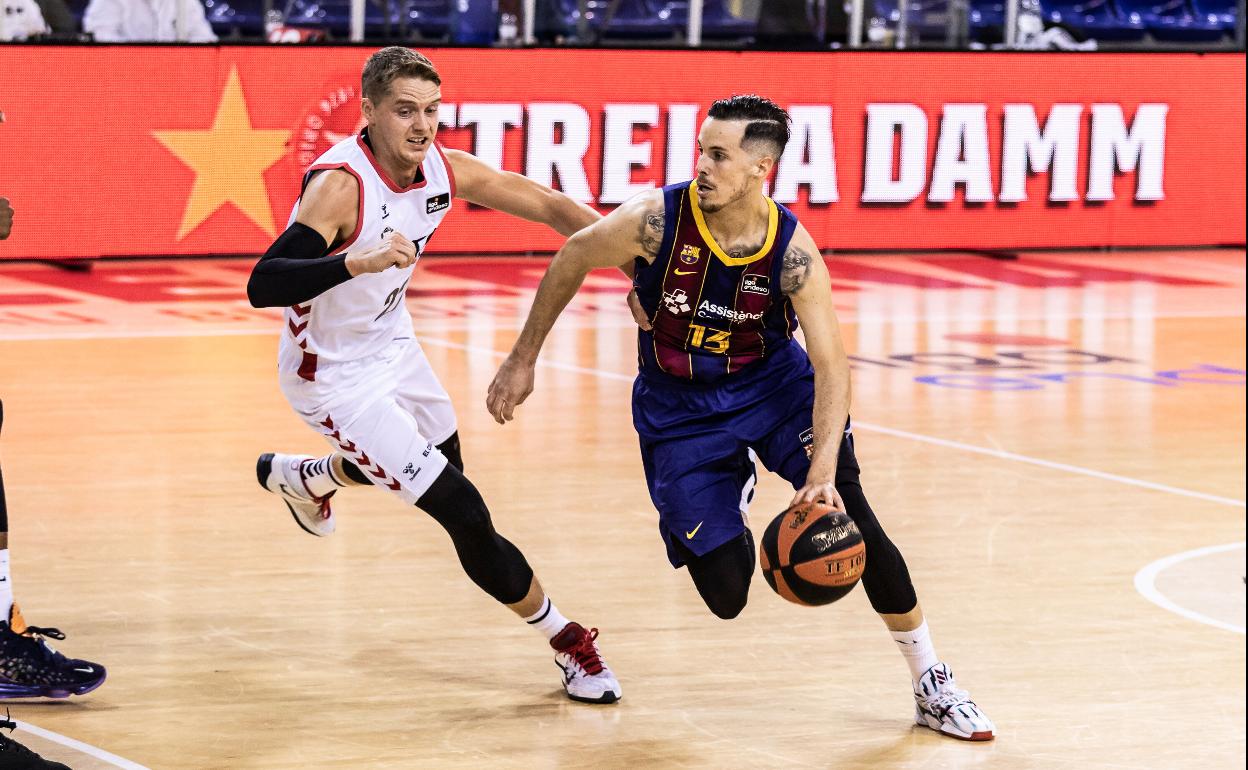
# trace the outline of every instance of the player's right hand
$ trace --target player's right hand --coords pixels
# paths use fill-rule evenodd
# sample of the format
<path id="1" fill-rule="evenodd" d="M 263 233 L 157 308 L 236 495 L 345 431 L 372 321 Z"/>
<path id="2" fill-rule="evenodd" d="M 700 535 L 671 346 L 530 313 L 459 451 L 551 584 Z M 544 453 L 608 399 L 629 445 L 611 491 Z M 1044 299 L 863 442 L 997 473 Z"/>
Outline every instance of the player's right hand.
<path id="1" fill-rule="evenodd" d="M 348 272 L 353 276 L 368 273 L 379 273 L 392 267 L 405 268 L 414 264 L 417 258 L 417 252 L 414 244 L 400 233 L 394 232 L 376 246 L 365 251 L 348 255 L 345 262 Z"/>
<path id="2" fill-rule="evenodd" d="M 520 359 L 513 353 L 504 360 L 499 369 L 487 392 L 487 409 L 500 425 L 514 419 L 514 409 L 524 402 L 533 391 L 535 377 L 534 364 Z"/>
<path id="3" fill-rule="evenodd" d="M 0 240 L 7 238 L 10 234 L 14 212 L 7 198 L 0 197 Z"/>

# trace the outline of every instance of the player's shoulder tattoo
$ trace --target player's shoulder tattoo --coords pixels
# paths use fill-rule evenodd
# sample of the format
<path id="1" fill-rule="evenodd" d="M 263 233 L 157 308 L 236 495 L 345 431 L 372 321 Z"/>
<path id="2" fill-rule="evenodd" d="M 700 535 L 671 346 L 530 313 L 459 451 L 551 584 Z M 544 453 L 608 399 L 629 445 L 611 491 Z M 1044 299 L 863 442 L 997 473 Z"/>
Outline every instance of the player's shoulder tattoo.
<path id="1" fill-rule="evenodd" d="M 781 275 L 781 289 L 786 294 L 791 294 L 796 292 L 804 286 L 811 272 L 812 256 L 804 250 L 794 245 L 790 245 L 784 254 Z"/>
<path id="2" fill-rule="evenodd" d="M 640 233 L 640 243 L 642 251 L 642 256 L 649 260 L 656 259 L 663 240 L 665 225 L 665 207 L 661 204 L 643 211 Z"/>

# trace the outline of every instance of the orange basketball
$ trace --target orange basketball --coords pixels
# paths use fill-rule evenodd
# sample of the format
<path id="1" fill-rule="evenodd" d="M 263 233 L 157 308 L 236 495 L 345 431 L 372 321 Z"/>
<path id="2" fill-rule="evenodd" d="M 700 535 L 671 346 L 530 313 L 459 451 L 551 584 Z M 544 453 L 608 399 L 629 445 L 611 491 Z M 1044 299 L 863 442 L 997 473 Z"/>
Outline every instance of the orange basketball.
<path id="1" fill-rule="evenodd" d="M 821 501 L 791 508 L 777 516 L 768 526 L 763 536 L 760 551 L 760 564 L 768 585 L 782 597 L 796 604 L 815 606 L 830 604 L 848 594 L 859 581 L 865 567 L 866 552 L 862 536 L 855 523 L 844 513 Z"/>

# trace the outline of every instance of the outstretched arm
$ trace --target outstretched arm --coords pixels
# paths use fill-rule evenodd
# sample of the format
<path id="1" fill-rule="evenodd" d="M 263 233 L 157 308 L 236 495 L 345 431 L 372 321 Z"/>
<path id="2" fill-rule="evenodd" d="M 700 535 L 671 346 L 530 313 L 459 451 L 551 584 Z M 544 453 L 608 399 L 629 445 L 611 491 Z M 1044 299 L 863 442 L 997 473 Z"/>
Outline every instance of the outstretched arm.
<path id="1" fill-rule="evenodd" d="M 663 195 L 661 190 L 654 190 L 636 196 L 597 222 L 573 235 L 552 260 L 541 282 L 521 335 L 504 361 L 490 386 L 487 397 L 487 408 L 501 425 L 513 418 L 514 409 L 532 392 L 535 364 L 543 343 L 558 317 L 579 288 L 588 272 L 596 268 L 621 266 L 639 256 L 651 261 L 656 257 L 663 230 Z"/>
<path id="2" fill-rule="evenodd" d="M 600 214 L 589 206 L 574 200 L 564 194 L 521 175 L 496 169 L 472 155 L 458 150 L 446 149 L 445 154 L 455 176 L 456 196 L 470 202 L 548 226 L 566 237 L 602 218 Z"/>
<path id="3" fill-rule="evenodd" d="M 827 267 L 811 236 L 800 224 L 784 255 L 781 287 L 792 303 L 804 333 L 806 345 L 815 373 L 815 400 L 813 412 L 814 451 L 805 486 L 797 491 L 792 504 L 807 503 L 821 498 L 844 511 L 844 507 L 835 489 L 836 468 L 843 432 L 848 418 L 850 399 L 850 377 L 848 361 L 834 307 Z"/>

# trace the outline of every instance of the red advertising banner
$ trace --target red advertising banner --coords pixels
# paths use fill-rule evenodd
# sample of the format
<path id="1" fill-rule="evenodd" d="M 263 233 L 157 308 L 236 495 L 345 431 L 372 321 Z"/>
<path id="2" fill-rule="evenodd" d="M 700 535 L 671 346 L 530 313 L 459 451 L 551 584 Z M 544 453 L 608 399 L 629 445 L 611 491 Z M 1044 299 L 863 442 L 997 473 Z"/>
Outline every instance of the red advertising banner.
<path id="1" fill-rule="evenodd" d="M 1245 241 L 1245 59 L 1237 54 L 738 53 L 734 52 L 426 49 L 444 77 L 441 142 L 558 188 L 605 211 L 642 189 L 692 177 L 697 129 L 711 100 L 734 93 L 761 92 L 791 110 L 794 135 L 771 184 L 774 199 L 792 207 L 823 249 L 909 249 L 1228 244 Z M 165 47 L 1 47 L 0 191 L 17 210 L 12 238 L 0 245 L 0 258 L 88 258 L 97 256 L 261 253 L 286 223 L 303 169 L 334 142 L 360 128 L 359 71 L 370 50 L 357 48 Z M 459 202 L 439 233 L 434 252 L 554 251 L 562 240 L 547 229 Z"/>

